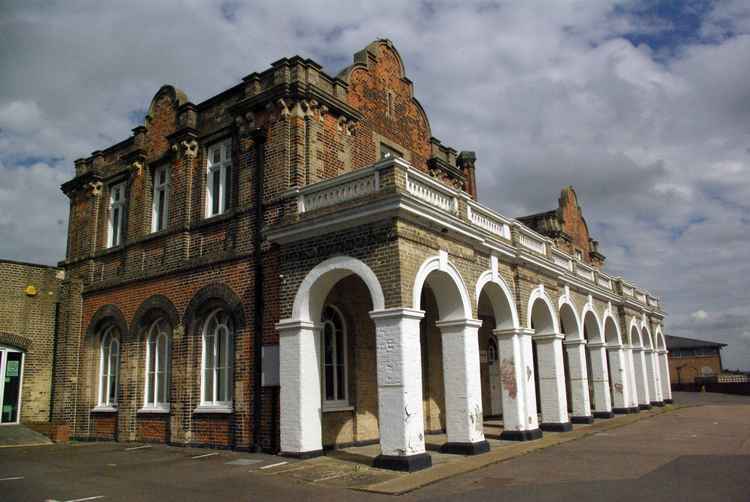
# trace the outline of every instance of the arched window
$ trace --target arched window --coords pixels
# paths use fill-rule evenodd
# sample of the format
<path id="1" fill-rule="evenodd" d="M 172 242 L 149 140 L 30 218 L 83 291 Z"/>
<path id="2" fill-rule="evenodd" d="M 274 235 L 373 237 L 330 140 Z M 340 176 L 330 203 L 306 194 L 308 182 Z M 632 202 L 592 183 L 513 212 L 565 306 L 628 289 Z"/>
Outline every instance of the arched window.
<path id="1" fill-rule="evenodd" d="M 170 384 L 169 373 L 170 349 L 170 326 L 164 318 L 159 318 L 152 323 L 149 329 L 146 346 L 146 378 L 144 408 L 150 408 L 169 409 L 169 388 Z"/>
<path id="2" fill-rule="evenodd" d="M 230 316 L 220 308 L 210 313 L 206 320 L 203 331 L 201 403 L 202 406 L 231 406 L 232 366 L 233 349 L 232 348 L 233 328 Z"/>
<path id="3" fill-rule="evenodd" d="M 117 393 L 119 361 L 119 330 L 114 326 L 109 326 L 103 331 L 100 347 L 99 384 L 98 405 L 104 407 L 116 407 L 117 403 Z"/>
<path id="4" fill-rule="evenodd" d="M 335 308 L 331 306 L 326 306 L 321 320 L 322 328 L 323 393 L 325 404 L 330 406 L 343 405 L 348 405 L 347 364 L 346 357 L 347 353 L 346 344 L 346 327 L 341 313 Z"/>

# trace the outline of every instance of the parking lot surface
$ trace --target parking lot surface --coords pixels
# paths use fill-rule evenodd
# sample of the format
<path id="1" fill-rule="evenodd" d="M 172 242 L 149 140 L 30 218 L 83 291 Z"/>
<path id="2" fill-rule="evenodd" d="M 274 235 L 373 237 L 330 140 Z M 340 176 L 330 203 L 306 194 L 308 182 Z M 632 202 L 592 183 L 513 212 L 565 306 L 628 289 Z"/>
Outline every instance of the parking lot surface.
<path id="1" fill-rule="evenodd" d="M 750 397 L 677 393 L 674 401 L 687 407 L 584 438 L 530 453 L 434 484 L 398 497 L 405 500 L 523 500 L 534 501 L 561 500 L 591 501 L 673 500 L 750 501 Z M 283 500 L 387 500 L 395 497 L 352 490 L 394 475 L 326 457 L 301 463 L 269 455 L 127 443 L 81 443 L 0 449 L 0 501 L 102 501 Z"/>

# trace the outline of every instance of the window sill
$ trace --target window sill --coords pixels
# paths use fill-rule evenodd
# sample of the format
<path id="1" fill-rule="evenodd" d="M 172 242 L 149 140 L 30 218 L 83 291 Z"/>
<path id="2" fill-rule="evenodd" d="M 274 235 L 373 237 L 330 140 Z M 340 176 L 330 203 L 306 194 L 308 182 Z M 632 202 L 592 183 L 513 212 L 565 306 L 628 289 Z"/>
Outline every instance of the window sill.
<path id="1" fill-rule="evenodd" d="M 193 414 L 229 414 L 233 413 L 233 405 L 200 405 L 193 410 Z"/>
<path id="2" fill-rule="evenodd" d="M 193 228 L 198 229 L 207 226 L 226 221 L 231 219 L 235 216 L 236 210 L 235 208 L 229 208 L 222 213 L 210 216 L 204 216 L 202 220 L 194 224 Z"/>
<path id="3" fill-rule="evenodd" d="M 117 413 L 118 409 L 117 407 L 101 405 L 102 406 L 97 406 L 91 409 L 92 414 L 93 413 Z"/>
<path id="4" fill-rule="evenodd" d="M 144 407 L 138 410 L 137 409 L 137 414 L 166 414 L 170 413 L 170 405 L 167 405 L 155 407 L 154 406 L 148 407 Z"/>
<path id="5" fill-rule="evenodd" d="M 354 406 L 347 404 L 335 404 L 324 404 L 322 407 L 322 413 L 333 412 L 337 412 L 354 411 Z"/>

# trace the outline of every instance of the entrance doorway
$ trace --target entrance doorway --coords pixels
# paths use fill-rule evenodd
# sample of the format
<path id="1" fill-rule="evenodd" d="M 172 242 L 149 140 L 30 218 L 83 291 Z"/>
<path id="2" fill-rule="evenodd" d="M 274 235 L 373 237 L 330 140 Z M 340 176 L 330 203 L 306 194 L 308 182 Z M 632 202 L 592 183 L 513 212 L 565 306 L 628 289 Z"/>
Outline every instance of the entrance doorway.
<path id="1" fill-rule="evenodd" d="M 0 424 L 15 424 L 19 423 L 20 415 L 21 395 L 24 355 L 21 350 L 12 347 L 0 345 Z"/>

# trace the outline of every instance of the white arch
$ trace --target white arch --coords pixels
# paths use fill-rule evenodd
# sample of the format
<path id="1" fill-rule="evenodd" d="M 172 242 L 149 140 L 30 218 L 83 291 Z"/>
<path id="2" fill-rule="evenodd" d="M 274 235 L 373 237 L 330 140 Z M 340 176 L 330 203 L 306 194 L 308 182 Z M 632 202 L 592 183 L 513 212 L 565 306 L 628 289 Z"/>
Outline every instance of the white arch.
<path id="1" fill-rule="evenodd" d="M 615 328 L 615 332 L 617 337 L 617 341 L 618 345 L 622 345 L 622 335 L 620 329 L 619 324 L 614 316 L 611 311 L 612 310 L 607 309 L 604 314 L 602 321 L 602 325 L 603 329 L 602 334 L 606 344 L 607 339 L 606 336 L 607 321 L 611 320 Z"/>
<path id="2" fill-rule="evenodd" d="M 534 303 L 538 300 L 542 301 L 547 308 L 552 320 L 554 333 L 560 333 L 559 322 L 557 314 L 557 310 L 549 296 L 545 291 L 543 285 L 538 285 L 531 293 L 527 306 L 527 327 L 532 328 L 532 316 Z"/>
<path id="3" fill-rule="evenodd" d="M 655 341 L 657 349 L 662 350 L 666 350 L 666 342 L 660 325 L 656 327 L 655 332 Z"/>
<path id="4" fill-rule="evenodd" d="M 499 274 L 493 277 L 493 272 L 489 270 L 481 274 L 477 282 L 475 289 L 475 295 L 478 309 L 479 300 L 482 292 L 487 284 L 492 284 L 497 285 L 504 296 L 504 301 L 507 302 L 511 315 L 512 327 L 516 328 L 520 327 L 518 315 L 515 305 L 514 297 L 510 288 Z M 499 313 L 496 308 L 497 302 L 502 300 L 497 298 L 495 293 L 498 289 L 488 288 L 487 293 L 493 308 L 496 324 L 501 320 L 498 317 Z"/>
<path id="5" fill-rule="evenodd" d="M 592 302 L 587 302 L 584 306 L 582 310 L 581 316 L 581 320 L 584 330 L 586 325 L 586 317 L 588 313 L 592 314 L 594 318 L 598 332 L 599 340 L 600 342 L 604 342 L 603 326 L 601 320 L 594 307 Z"/>
<path id="6" fill-rule="evenodd" d="M 384 296 L 381 285 L 374 272 L 363 262 L 355 258 L 344 256 L 338 256 L 326 260 L 320 263 L 309 272 L 300 285 L 295 297 L 292 312 L 292 318 L 296 320 L 311 321 L 317 322 L 326 298 L 334 285 L 340 280 L 352 274 L 357 275 L 366 285 L 370 293 L 373 310 L 383 310 L 385 306 Z M 312 318 L 313 313 L 317 318 Z"/>
<path id="7" fill-rule="evenodd" d="M 645 332 L 647 336 L 648 337 L 646 339 L 649 345 L 647 348 L 644 341 L 644 348 L 653 349 L 654 349 L 654 346 L 653 337 L 646 321 L 642 319 L 641 326 L 641 330 Z"/>
<path id="8" fill-rule="evenodd" d="M 575 323 L 576 336 L 572 337 L 572 339 L 583 339 L 583 332 L 581 324 L 581 320 L 578 314 L 578 310 L 573 298 L 567 293 L 560 296 L 558 300 L 558 314 L 562 324 L 562 318 L 561 314 L 564 305 L 567 305 L 572 313 Z M 567 333 L 566 336 L 567 339 Z"/>
<path id="9" fill-rule="evenodd" d="M 412 304 L 414 309 L 421 310 L 421 294 L 425 283 L 432 272 L 442 272 L 439 276 L 445 277 L 456 286 L 459 296 L 459 304 L 454 303 L 448 294 L 440 294 L 440 291 L 434 291 L 438 305 L 440 320 L 461 319 L 472 319 L 471 303 L 468 291 L 461 275 L 455 266 L 447 260 L 447 255 L 438 255 L 429 258 L 422 264 L 416 275 L 413 290 Z M 443 279 L 431 279 L 442 283 L 449 288 Z M 438 283 L 436 289 L 445 289 Z"/>
<path id="10" fill-rule="evenodd" d="M 632 347 L 643 347 L 641 334 L 640 329 L 638 325 L 638 321 L 633 316 L 629 325 L 628 330 L 628 334 L 631 339 L 630 342 Z M 634 331 L 638 337 L 637 341 L 632 339 L 632 335 Z"/>

